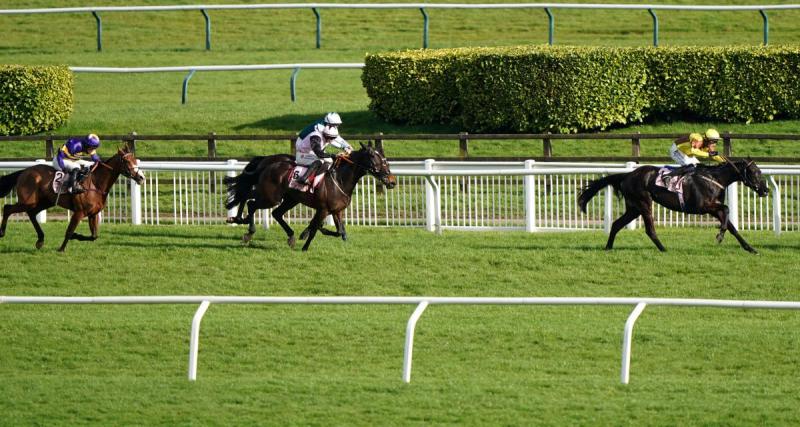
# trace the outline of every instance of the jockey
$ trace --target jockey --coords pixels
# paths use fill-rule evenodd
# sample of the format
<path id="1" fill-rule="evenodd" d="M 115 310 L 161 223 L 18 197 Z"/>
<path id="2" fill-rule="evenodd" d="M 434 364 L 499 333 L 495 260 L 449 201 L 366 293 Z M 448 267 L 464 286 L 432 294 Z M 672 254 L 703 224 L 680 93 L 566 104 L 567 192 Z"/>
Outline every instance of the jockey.
<path id="1" fill-rule="evenodd" d="M 314 172 L 320 170 L 323 163 L 332 164 L 334 156 L 323 151 L 328 145 L 332 145 L 348 154 L 353 150 L 350 144 L 339 135 L 338 126 L 342 123 L 339 115 L 335 113 L 328 113 L 321 122 L 316 122 L 306 128 L 301 132 L 296 141 L 296 164 L 308 167 L 303 175 L 297 177 L 298 181 L 303 184 L 308 184 L 308 177 Z"/>
<path id="2" fill-rule="evenodd" d="M 334 112 L 330 112 L 325 115 L 322 119 L 318 120 L 311 124 L 307 126 L 302 130 L 300 131 L 299 138 L 304 139 L 311 133 L 316 130 L 321 131 L 323 127 L 327 126 L 332 127 L 339 127 L 342 123 L 340 115 Z"/>
<path id="3" fill-rule="evenodd" d="M 703 134 L 695 133 L 676 139 L 670 148 L 670 157 L 676 161 L 681 166 L 693 166 L 700 163 L 700 160 L 710 160 L 718 164 L 727 162 L 724 158 L 720 156 L 716 149 L 716 145 L 720 138 L 719 132 L 714 129 L 709 129 Z"/>
<path id="4" fill-rule="evenodd" d="M 53 165 L 55 169 L 68 173 L 73 193 L 82 193 L 84 190 L 80 184 L 81 179 L 78 179 L 78 175 L 84 167 L 89 168 L 102 160 L 96 152 L 96 150 L 100 145 L 100 138 L 95 134 L 90 134 L 86 136 L 78 138 L 70 138 L 59 150 L 53 161 Z M 88 155 L 92 161 L 81 159 Z"/>

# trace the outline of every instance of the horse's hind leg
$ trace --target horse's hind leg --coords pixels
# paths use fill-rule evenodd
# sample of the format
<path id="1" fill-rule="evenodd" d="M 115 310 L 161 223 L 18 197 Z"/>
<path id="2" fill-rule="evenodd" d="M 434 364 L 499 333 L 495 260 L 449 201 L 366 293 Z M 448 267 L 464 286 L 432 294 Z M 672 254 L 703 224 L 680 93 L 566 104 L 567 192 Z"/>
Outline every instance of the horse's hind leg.
<path id="1" fill-rule="evenodd" d="M 625 226 L 629 223 L 634 220 L 639 216 L 639 212 L 635 210 L 628 208 L 624 214 L 612 223 L 611 229 L 609 235 L 605 249 L 610 250 L 612 249 L 616 234 Z"/>
<path id="2" fill-rule="evenodd" d="M 36 215 L 42 210 L 31 210 L 27 212 L 30 220 L 37 234 L 37 241 L 35 245 L 36 249 L 41 249 L 44 243 L 44 234 L 42 229 L 36 217 Z"/>
<path id="3" fill-rule="evenodd" d="M 8 219 L 11 215 L 17 213 L 24 212 L 28 210 L 30 206 L 26 206 L 18 204 L 6 204 L 3 209 L 3 214 L 2 223 L 0 223 L 0 238 L 4 237 L 7 225 Z"/>
<path id="4" fill-rule="evenodd" d="M 658 238 L 655 229 L 654 221 L 651 209 L 645 209 L 642 213 L 646 233 L 661 252 L 667 251 L 662 244 Z"/>

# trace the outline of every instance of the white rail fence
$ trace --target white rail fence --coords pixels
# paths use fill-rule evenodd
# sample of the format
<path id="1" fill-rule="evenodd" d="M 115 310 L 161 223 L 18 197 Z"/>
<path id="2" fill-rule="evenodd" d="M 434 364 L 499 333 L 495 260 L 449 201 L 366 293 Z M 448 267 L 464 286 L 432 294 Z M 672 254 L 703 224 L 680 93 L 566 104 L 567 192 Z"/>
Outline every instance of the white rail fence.
<path id="1" fill-rule="evenodd" d="M 542 162 L 451 162 L 427 160 L 423 162 L 400 161 L 390 164 L 398 180 L 398 187 L 387 191 L 369 175 L 356 187 L 350 207 L 345 212 L 346 223 L 351 225 L 421 227 L 437 232 L 447 229 L 482 230 L 524 230 L 529 232 L 561 230 L 609 230 L 611 222 L 623 212 L 625 206 L 609 189 L 589 203 L 586 215 L 580 212 L 576 202 L 580 190 L 589 181 L 606 174 L 632 171 L 637 164 L 593 164 Z M 227 217 L 234 214 L 224 209 L 226 194 L 222 178 L 236 174 L 243 169 L 245 162 L 230 160 L 226 162 L 140 162 L 147 179 L 141 186 L 131 181 L 121 181 L 111 189 L 103 221 L 142 224 L 224 224 Z M 800 166 L 772 166 L 762 169 L 770 184 L 772 194 L 761 199 L 741 184 L 731 185 L 726 193 L 733 223 L 742 230 L 771 230 L 777 233 L 800 230 Z M 717 226 L 716 220 L 708 216 L 688 215 L 655 206 L 655 219 L 660 226 L 677 227 L 690 225 Z M 291 222 L 307 222 L 314 214 L 309 208 L 298 206 L 285 216 Z M 32 162 L 0 162 L 0 170 L 14 170 L 36 164 Z M 265 227 L 271 226 L 270 210 L 256 212 L 256 220 Z M 16 195 L 13 191 L 2 203 L 14 203 Z M 63 211 L 53 209 L 51 216 L 65 216 Z M 631 224 L 631 229 L 639 226 L 640 219 Z M 47 214 L 41 213 L 39 219 L 45 222 Z M 14 219 L 28 219 L 18 215 Z"/>
<path id="2" fill-rule="evenodd" d="M 800 302 L 697 299 L 574 297 L 376 297 L 360 296 L 322 297 L 255 297 L 233 296 L 144 296 L 62 297 L 45 296 L 39 297 L 11 296 L 0 296 L 0 304 L 200 304 L 191 322 L 188 376 L 189 381 L 196 381 L 201 321 L 211 304 L 415 304 L 415 308 L 407 323 L 405 338 L 402 377 L 404 382 L 409 383 L 411 378 L 414 335 L 416 324 L 429 305 L 633 305 L 634 309 L 628 316 L 623 332 L 620 379 L 622 384 L 629 384 L 633 329 L 636 321 L 647 306 L 673 306 L 751 309 L 800 309 Z"/>

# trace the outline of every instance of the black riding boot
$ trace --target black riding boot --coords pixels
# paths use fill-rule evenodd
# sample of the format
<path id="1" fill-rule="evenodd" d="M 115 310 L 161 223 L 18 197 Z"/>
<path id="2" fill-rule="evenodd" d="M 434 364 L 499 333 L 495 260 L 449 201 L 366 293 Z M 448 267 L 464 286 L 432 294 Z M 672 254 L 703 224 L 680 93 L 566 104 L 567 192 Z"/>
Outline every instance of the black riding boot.
<path id="1" fill-rule="evenodd" d="M 78 169 L 74 169 L 70 172 L 71 194 L 79 194 L 84 192 L 86 190 L 82 186 L 80 180 L 79 175 L 81 171 Z"/>
<path id="2" fill-rule="evenodd" d="M 297 181 L 302 184 L 307 185 L 309 184 L 308 179 L 312 173 L 316 171 L 321 163 L 320 161 L 315 161 L 309 165 L 304 173 L 297 178 Z"/>

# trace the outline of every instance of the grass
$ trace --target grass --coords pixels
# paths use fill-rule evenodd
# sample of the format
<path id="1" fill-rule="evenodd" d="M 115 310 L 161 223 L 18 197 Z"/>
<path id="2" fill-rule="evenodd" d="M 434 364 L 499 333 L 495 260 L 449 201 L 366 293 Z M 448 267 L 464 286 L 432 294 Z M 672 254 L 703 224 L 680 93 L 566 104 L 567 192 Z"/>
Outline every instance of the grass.
<path id="1" fill-rule="evenodd" d="M 631 307 L 434 306 L 428 309 L 417 327 L 412 383 L 401 383 L 403 334 L 411 306 L 212 306 L 203 321 L 198 382 L 186 381 L 189 325 L 195 306 L 62 306 L 3 305 L 0 309 L 0 391 L 6 398 L 0 403 L 6 422 L 14 425 L 139 424 L 155 425 L 196 424 L 366 425 L 385 424 L 790 424 L 798 422 L 792 380 L 797 374 L 798 315 L 794 312 L 663 307 L 648 307 L 637 324 L 630 386 L 619 385 L 621 329 Z M 33 249 L 34 236 L 28 224 L 13 221 L 0 249 L 7 266 L 0 273 L 5 295 L 393 295 L 478 296 L 620 296 L 800 300 L 795 282 L 800 235 L 745 231 L 745 237 L 762 252 L 756 257 L 741 250 L 732 238 L 716 246 L 712 229 L 658 230 L 669 252 L 659 254 L 641 230 L 621 232 L 614 252 L 602 251 L 603 233 L 446 232 L 442 237 L 421 230 L 351 227 L 349 242 L 319 237 L 308 254 L 288 249 L 278 228 L 259 233 L 252 247 L 239 246 L 240 227 L 152 227 L 103 224 L 98 242 L 72 242 L 66 255 L 54 252 L 65 224 L 52 221 L 44 226 L 49 241 L 41 252 Z"/>
<path id="2" fill-rule="evenodd" d="M 393 425 L 438 424 L 487 425 L 798 424 L 796 396 L 798 317 L 794 312 L 648 307 L 636 325 L 631 385 L 619 385 L 621 334 L 630 307 L 430 307 L 417 326 L 412 383 L 401 383 L 403 332 L 412 306 L 212 306 L 203 322 L 198 382 L 186 381 L 189 323 L 196 307 L 177 305 L 129 306 L 1 305 L 0 314 L 0 410 L 6 425 Z M 65 255 L 56 252 L 66 224 L 52 221 L 44 225 L 48 240 L 41 252 L 32 248 L 36 237 L 27 221 L 13 221 L 0 245 L 4 266 L 0 271 L 3 295 L 428 295 L 441 296 L 620 296 L 800 300 L 797 287 L 799 234 L 746 231 L 743 235 L 762 255 L 746 254 L 730 236 L 718 246 L 711 228 L 658 229 L 668 253 L 659 253 L 641 230 L 620 232 L 614 251 L 604 252 L 604 233 L 445 232 L 442 237 L 417 229 L 349 227 L 350 242 L 318 237 L 309 253 L 289 250 L 278 228 L 259 232 L 250 248 L 239 245 L 241 226 L 159 227 L 103 224 L 98 242 L 71 242 Z M 313 13 L 299 11 L 212 12 L 213 51 L 203 51 L 202 16 L 191 12 L 104 14 L 104 52 L 95 52 L 94 23 L 90 15 L 0 16 L 0 63 L 136 66 L 310 62 L 361 62 L 366 52 L 420 47 L 422 19 L 418 11 L 323 11 L 323 49 L 314 49 Z M 383 122 L 372 114 L 357 71 L 303 70 L 298 78 L 298 103 L 289 102 L 288 72 L 197 73 L 190 82 L 188 105 L 180 105 L 181 74 L 76 75 L 76 112 L 56 134 L 187 133 L 292 134 L 327 111 L 339 111 L 345 119 L 344 133 L 458 132 L 457 128 L 403 126 Z M 547 19 L 543 11 L 431 11 L 431 48 L 547 42 Z M 755 13 L 659 12 L 662 45 L 761 43 L 760 17 Z M 651 21 L 645 12 L 555 11 L 557 44 L 648 45 L 651 41 Z M 611 131 L 672 133 L 714 126 L 723 131 L 755 133 L 797 133 L 797 120 L 745 125 L 687 121 L 645 123 Z M 556 155 L 628 155 L 628 142 L 553 142 Z M 457 156 L 457 143 L 386 142 L 388 156 Z M 799 11 L 770 12 L 771 44 L 796 44 L 800 38 Z M 539 143 L 472 141 L 473 155 L 539 155 Z M 204 155 L 205 143 L 139 143 L 140 155 Z M 792 142 L 754 141 L 734 148 L 755 155 L 798 155 Z M 265 144 L 221 142 L 220 156 L 253 155 L 276 149 Z M 0 1 L 0 8 L 86 6 L 82 0 Z M 42 156 L 41 143 L 2 143 L 0 157 Z M 669 141 L 643 142 L 642 155 L 663 155 Z M 143 0 L 136 4 L 192 4 L 191 0 Z"/>
<path id="3" fill-rule="evenodd" d="M 323 10 L 322 49 L 314 49 L 314 17 L 310 10 L 212 11 L 212 51 L 204 51 L 203 16 L 194 12 L 103 13 L 104 51 L 95 51 L 95 24 L 89 14 L 65 14 L 0 16 L 0 63 L 48 64 L 59 63 L 75 66 L 148 66 L 314 62 L 362 62 L 366 52 L 420 48 L 422 36 L 422 18 L 418 10 Z M 297 80 L 298 102 L 289 100 L 289 71 L 199 72 L 190 80 L 188 105 L 180 105 L 181 84 L 185 73 L 136 74 L 132 75 L 76 74 L 76 100 L 74 116 L 55 134 L 124 134 L 133 131 L 143 134 L 293 134 L 328 111 L 339 111 L 344 118 L 343 134 L 458 132 L 463 129 L 445 126 L 408 126 L 384 122 L 368 110 L 369 100 L 361 84 L 359 70 L 301 70 Z M 430 48 L 465 46 L 510 45 L 547 42 L 547 16 L 540 10 L 430 10 Z M 663 11 L 659 13 L 660 45 L 759 45 L 762 39 L 760 15 L 748 12 L 697 12 Z M 555 10 L 557 44 L 640 46 L 652 43 L 652 21 L 645 11 L 586 10 Z M 672 122 L 651 122 L 616 128 L 612 132 L 680 133 L 712 127 L 736 133 L 797 133 L 798 120 L 781 120 L 760 124 L 702 122 L 694 119 L 677 119 Z M 386 146 L 389 157 L 458 156 L 456 143 L 398 141 Z M 770 12 L 770 44 L 796 44 L 800 39 L 800 11 Z M 490 141 L 472 144 L 476 156 L 540 156 L 542 147 L 511 142 Z M 618 152 L 627 156 L 631 149 L 623 142 L 600 144 L 580 142 L 575 149 L 555 147 L 554 155 L 607 155 Z M 797 156 L 799 151 L 795 142 L 745 142 L 735 154 L 778 152 L 783 156 Z M 202 142 L 195 151 L 175 148 L 176 144 L 156 142 L 140 146 L 141 156 L 203 155 Z M 0 157 L 38 157 L 44 151 L 40 143 L 15 143 L 0 145 Z M 235 143 L 231 155 L 245 157 L 271 150 L 286 151 L 286 144 Z M 5 8 L 85 6 L 85 2 L 40 0 L 6 3 Z M 643 146 L 643 155 L 665 155 L 671 140 Z M 144 5 L 189 4 L 193 1 L 153 0 L 136 3 Z M 744 1 L 713 2 L 713 4 L 748 4 Z M 240 1 L 219 1 L 211 3 L 244 3 Z"/>

